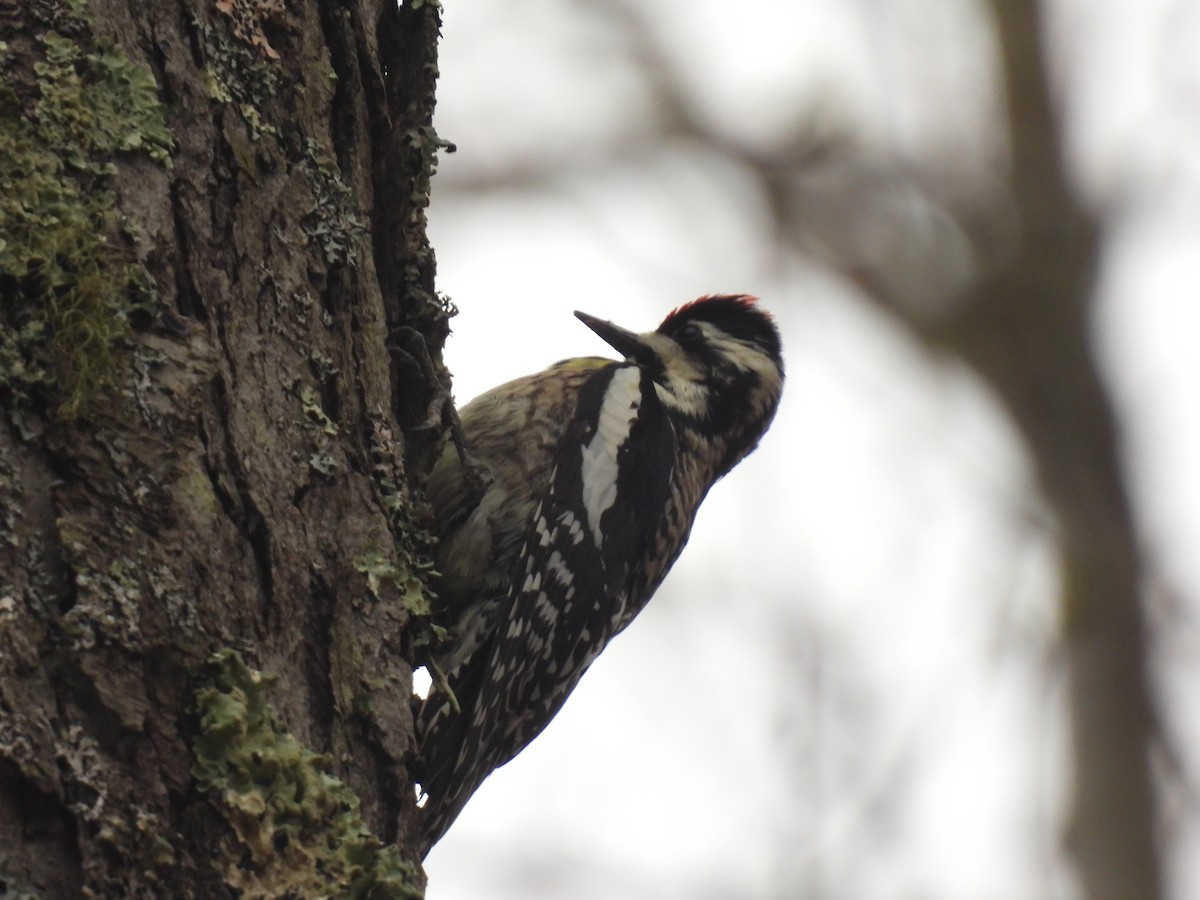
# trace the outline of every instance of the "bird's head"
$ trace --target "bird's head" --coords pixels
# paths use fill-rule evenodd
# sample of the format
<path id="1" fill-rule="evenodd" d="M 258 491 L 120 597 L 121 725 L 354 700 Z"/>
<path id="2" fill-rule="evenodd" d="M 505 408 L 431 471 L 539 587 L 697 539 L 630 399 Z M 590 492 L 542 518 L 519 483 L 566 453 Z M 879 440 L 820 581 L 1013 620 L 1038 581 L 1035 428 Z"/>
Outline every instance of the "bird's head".
<path id="1" fill-rule="evenodd" d="M 722 474 L 753 449 L 772 420 L 781 396 L 784 374 L 779 331 L 770 315 L 759 307 L 755 298 L 745 295 L 707 295 L 671 311 L 655 331 L 636 333 L 578 311 L 576 316 L 627 359 L 637 364 L 655 383 L 660 400 L 677 423 L 727 445 L 728 453 L 719 468 Z"/>

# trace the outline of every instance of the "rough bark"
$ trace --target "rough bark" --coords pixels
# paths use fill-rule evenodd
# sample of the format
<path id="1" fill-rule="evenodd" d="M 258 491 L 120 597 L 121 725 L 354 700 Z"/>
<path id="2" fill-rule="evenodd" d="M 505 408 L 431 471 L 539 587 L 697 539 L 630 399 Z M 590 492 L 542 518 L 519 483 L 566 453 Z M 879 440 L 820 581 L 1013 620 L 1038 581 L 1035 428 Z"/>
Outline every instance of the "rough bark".
<path id="1" fill-rule="evenodd" d="M 48 897 L 291 895 L 407 896 L 419 891 L 423 876 L 405 842 L 413 789 L 404 760 L 412 741 L 409 617 L 424 599 L 427 542 L 414 492 L 441 432 L 427 413 L 436 412 L 447 311 L 435 294 L 423 213 L 437 140 L 431 124 L 439 19 L 436 4 L 379 0 L 285 4 L 278 0 L 2 1 L 0 192 L 20 198 L 0 207 L 0 806 L 0 890 Z"/>

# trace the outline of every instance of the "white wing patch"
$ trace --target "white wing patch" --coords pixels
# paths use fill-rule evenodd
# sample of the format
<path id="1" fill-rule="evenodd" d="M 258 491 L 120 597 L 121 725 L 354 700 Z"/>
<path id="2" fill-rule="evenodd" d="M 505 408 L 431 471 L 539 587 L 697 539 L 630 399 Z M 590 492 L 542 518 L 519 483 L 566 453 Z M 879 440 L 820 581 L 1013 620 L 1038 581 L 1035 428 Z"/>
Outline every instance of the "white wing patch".
<path id="1" fill-rule="evenodd" d="M 613 505 L 617 491 L 618 464 L 617 459 L 618 451 L 628 438 L 633 424 L 637 417 L 641 400 L 640 370 L 634 365 L 619 369 L 614 375 L 605 393 L 598 417 L 596 430 L 590 441 L 583 446 L 581 471 L 584 506 L 588 524 L 598 549 L 602 544 L 600 521 L 603 513 Z"/>

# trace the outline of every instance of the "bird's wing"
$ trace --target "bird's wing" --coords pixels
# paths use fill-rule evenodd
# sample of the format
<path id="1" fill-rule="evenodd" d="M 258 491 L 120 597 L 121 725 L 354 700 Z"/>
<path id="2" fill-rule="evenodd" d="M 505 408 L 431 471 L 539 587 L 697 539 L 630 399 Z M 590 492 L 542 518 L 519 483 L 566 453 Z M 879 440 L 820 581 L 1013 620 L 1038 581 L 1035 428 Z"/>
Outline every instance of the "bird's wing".
<path id="1" fill-rule="evenodd" d="M 512 588 L 477 659 L 451 683 L 463 712 L 444 716 L 425 736 L 426 847 L 435 843 L 489 773 L 519 753 L 549 723 L 584 672 L 642 599 L 631 595 L 640 561 L 649 550 L 670 490 L 676 447 L 675 432 L 650 380 L 635 364 L 615 363 L 598 372 L 583 385 L 576 408 L 559 447 L 549 485 L 535 512 L 510 580 Z"/>

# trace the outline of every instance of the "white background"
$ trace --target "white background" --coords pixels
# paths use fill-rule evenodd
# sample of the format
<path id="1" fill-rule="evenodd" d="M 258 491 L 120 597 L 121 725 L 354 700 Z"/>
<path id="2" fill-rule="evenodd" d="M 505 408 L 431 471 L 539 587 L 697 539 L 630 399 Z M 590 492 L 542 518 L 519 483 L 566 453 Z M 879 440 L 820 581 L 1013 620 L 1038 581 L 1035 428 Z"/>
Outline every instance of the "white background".
<path id="1" fill-rule="evenodd" d="M 647 611 L 600 658 L 547 732 L 487 782 L 427 862 L 430 900 L 473 898 L 1071 898 L 1077 890 L 1057 836 L 1070 788 L 1056 643 L 1054 528 L 1038 502 L 1021 442 L 978 381 L 954 362 L 932 357 L 862 298 L 821 253 L 776 229 L 768 192 L 737 154 L 786 155 L 810 133 L 850 134 L 863 152 L 953 183 L 1003 178 L 993 39 L 979 5 L 965 0 L 616 1 L 445 0 L 437 128 L 459 151 L 442 159 L 429 216 L 440 286 L 461 308 L 446 352 L 459 401 L 567 356 L 611 352 L 570 314 L 578 308 L 641 331 L 652 328 L 672 307 L 706 292 L 753 292 L 779 319 L 789 379 L 777 421 L 760 449 L 709 495 L 688 548 Z M 1186 778 L 1200 761 L 1196 608 L 1200 592 L 1200 423 L 1196 353 L 1200 317 L 1200 6 L 1180 0 L 1060 0 L 1052 5 L 1053 59 L 1078 187 L 1106 226 L 1094 332 L 1122 425 L 1129 474 L 1151 570 L 1148 597 L 1172 611 L 1155 644 L 1174 749 Z M 875 214 L 849 217 L 861 246 L 876 248 L 879 265 L 950 290 L 970 273 L 952 228 L 900 190 Z M 1171 806 L 1173 896 L 1200 896 L 1200 838 L 1194 799 Z"/>

